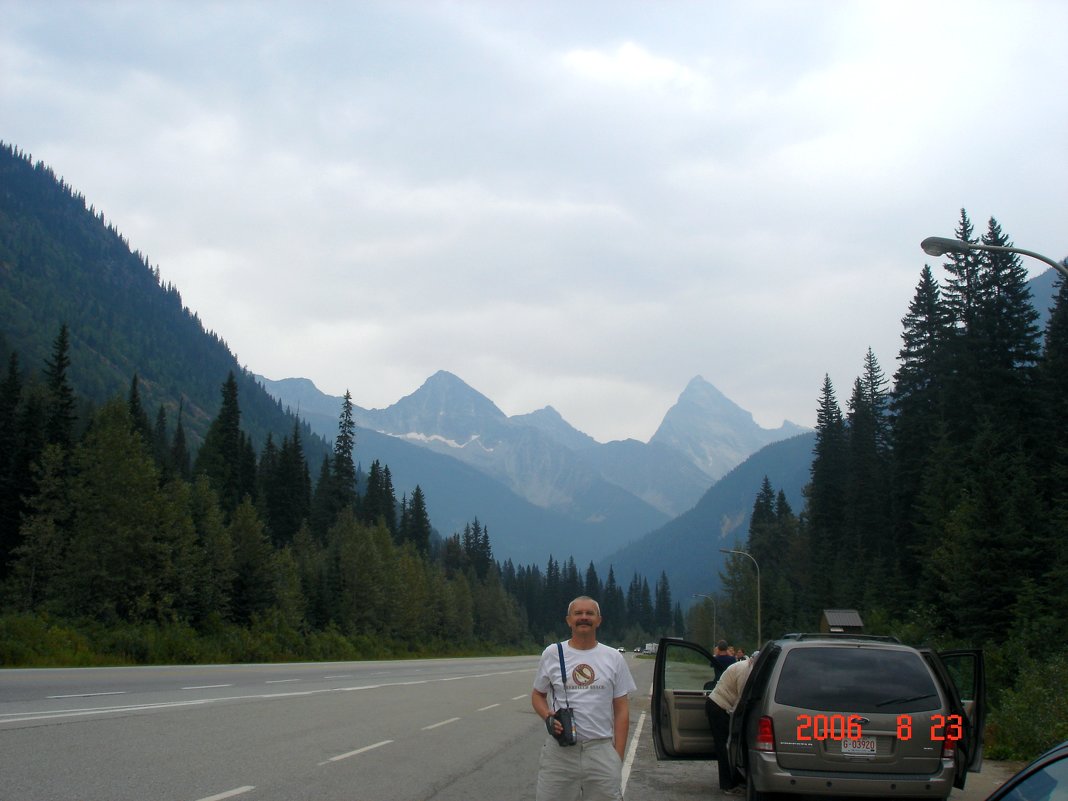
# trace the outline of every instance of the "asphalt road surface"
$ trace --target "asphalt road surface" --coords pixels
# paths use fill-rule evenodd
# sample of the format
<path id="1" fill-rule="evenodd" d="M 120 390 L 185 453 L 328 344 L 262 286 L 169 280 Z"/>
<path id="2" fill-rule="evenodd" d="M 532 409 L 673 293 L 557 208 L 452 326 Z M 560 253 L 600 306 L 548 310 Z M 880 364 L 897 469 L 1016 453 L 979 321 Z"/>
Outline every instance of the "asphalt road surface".
<path id="1" fill-rule="evenodd" d="M 533 801 L 538 754 L 545 730 L 528 703 L 537 658 L 533 657 L 378 662 L 0 671 L 0 801 L 117 801 L 155 799 L 162 801 L 299 801 L 466 801 L 470 799 Z M 719 796 L 713 763 L 656 763 L 648 721 L 652 660 L 626 655 L 639 689 L 631 699 L 631 738 L 624 767 L 625 798 L 687 801 Z M 950 801 L 981 801 L 990 790 L 973 776 L 966 794 L 955 791 Z M 1012 773 L 989 764 L 982 775 L 989 785 Z"/>

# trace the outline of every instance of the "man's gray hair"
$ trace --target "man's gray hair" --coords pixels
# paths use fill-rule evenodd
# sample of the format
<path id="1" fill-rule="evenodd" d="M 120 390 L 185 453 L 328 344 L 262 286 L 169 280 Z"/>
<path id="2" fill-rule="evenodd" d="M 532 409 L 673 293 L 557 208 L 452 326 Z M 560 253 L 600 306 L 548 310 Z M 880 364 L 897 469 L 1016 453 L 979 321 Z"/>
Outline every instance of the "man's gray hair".
<path id="1" fill-rule="evenodd" d="M 579 601 L 588 601 L 593 603 L 596 608 L 597 615 L 601 617 L 601 612 L 599 604 L 596 600 L 589 596 L 584 595 L 574 598 L 569 604 L 567 610 L 567 615 L 570 616 L 572 612 L 572 608 L 575 603 Z"/>

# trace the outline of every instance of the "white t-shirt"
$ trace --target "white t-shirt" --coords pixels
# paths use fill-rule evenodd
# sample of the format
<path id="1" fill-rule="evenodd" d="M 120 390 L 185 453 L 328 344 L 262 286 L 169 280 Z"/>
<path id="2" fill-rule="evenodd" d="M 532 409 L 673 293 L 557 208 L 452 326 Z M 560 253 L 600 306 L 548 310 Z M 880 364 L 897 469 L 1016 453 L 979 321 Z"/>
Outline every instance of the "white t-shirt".
<path id="1" fill-rule="evenodd" d="M 576 730 L 580 741 L 614 737 L 613 700 L 637 689 L 623 656 L 615 649 L 600 643 L 590 650 L 573 649 L 566 640 L 563 644 L 564 663 L 567 672 L 566 701 L 561 677 L 560 662 L 556 642 L 549 646 L 542 653 L 533 689 L 547 694 L 550 706 L 554 711 L 569 704 L 575 711 Z"/>

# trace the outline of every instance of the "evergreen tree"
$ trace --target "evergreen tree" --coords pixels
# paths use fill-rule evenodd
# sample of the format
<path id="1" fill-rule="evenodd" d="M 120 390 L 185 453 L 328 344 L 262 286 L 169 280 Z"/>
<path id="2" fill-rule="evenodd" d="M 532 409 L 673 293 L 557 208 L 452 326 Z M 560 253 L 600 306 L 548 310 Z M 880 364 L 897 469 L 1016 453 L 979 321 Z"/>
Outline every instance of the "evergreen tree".
<path id="1" fill-rule="evenodd" d="M 138 374 L 134 373 L 128 396 L 128 409 L 134 431 L 141 436 L 146 448 L 152 451 L 154 442 L 154 432 L 140 397 Z"/>
<path id="2" fill-rule="evenodd" d="M 348 506 L 355 508 L 357 502 L 356 489 L 356 472 L 353 456 L 355 445 L 355 425 L 353 419 L 353 406 L 350 392 L 346 390 L 339 419 L 338 433 L 335 440 L 331 470 L 331 479 L 335 495 L 334 504 L 334 514 Z"/>
<path id="3" fill-rule="evenodd" d="M 48 397 L 45 421 L 45 439 L 47 443 L 56 444 L 69 453 L 73 445 L 75 415 L 75 396 L 68 375 L 71 364 L 70 357 L 70 339 L 67 325 L 63 324 L 53 345 L 52 356 L 46 363 L 45 378 Z"/>
<path id="4" fill-rule="evenodd" d="M 176 471 L 171 456 L 168 440 L 166 413 L 164 406 L 161 404 L 157 412 L 155 424 L 153 428 L 151 442 L 151 449 L 161 476 L 161 482 L 165 484 L 176 476 Z"/>
<path id="5" fill-rule="evenodd" d="M 70 535 L 70 522 L 72 515 L 68 472 L 65 465 L 66 457 L 61 446 L 53 444 L 46 447 L 35 469 L 37 493 L 29 502 L 27 511 L 22 519 L 20 536 L 11 556 L 13 562 L 11 570 L 12 577 L 10 591 L 15 607 L 26 611 L 58 610 L 56 579 L 63 567 Z"/>
<path id="6" fill-rule="evenodd" d="M 398 526 L 401 543 L 412 543 L 420 553 L 429 554 L 432 528 L 422 488 L 417 484 L 413 491 L 411 499 L 402 502 L 402 519 Z M 459 537 L 456 541 L 459 548 Z M 462 570 L 466 565 L 457 568 Z M 449 562 L 448 557 L 445 562 Z"/>
<path id="7" fill-rule="evenodd" d="M 17 353 L 12 352 L 9 358 L 7 373 L 0 385 L 0 583 L 5 576 L 12 558 L 11 554 L 20 542 L 19 529 L 24 505 L 18 472 L 19 463 L 18 410 L 22 392 L 22 378 L 19 370 Z"/>
<path id="8" fill-rule="evenodd" d="M 367 478 L 366 485 L 360 504 L 361 511 L 359 519 L 370 525 L 381 521 L 392 533 L 397 534 L 396 511 L 396 500 L 392 484 L 391 476 L 388 466 L 383 466 L 377 459 L 372 462 Z"/>
<path id="9" fill-rule="evenodd" d="M 584 594 L 599 601 L 603 596 L 603 589 L 593 562 L 591 561 L 587 567 L 585 579 Z M 602 619 L 603 617 L 603 608 L 602 610 Z"/>
<path id="10" fill-rule="evenodd" d="M 231 594 L 231 608 L 235 621 L 243 625 L 248 625 L 259 616 L 264 615 L 276 602 L 274 551 L 263 525 L 250 498 L 245 497 L 235 510 L 228 528 L 233 550 L 233 586 Z"/>
<path id="11" fill-rule="evenodd" d="M 866 356 L 863 376 L 857 379 L 849 404 L 847 419 L 848 444 L 845 492 L 845 536 L 839 547 L 836 573 L 842 600 L 851 605 L 860 605 L 864 593 L 868 592 L 876 598 L 885 599 L 889 590 L 890 563 L 894 553 L 890 498 L 887 488 L 891 474 L 888 423 L 888 396 L 885 379 L 873 352 L 869 349 Z"/>
<path id="12" fill-rule="evenodd" d="M 218 496 L 205 475 L 199 475 L 191 486 L 189 497 L 190 512 L 204 571 L 203 583 L 199 599 L 201 615 L 204 619 L 214 618 L 223 621 L 232 620 L 232 596 L 236 577 L 235 556 L 232 538 L 232 528 L 227 527 L 218 502 Z"/>
<path id="13" fill-rule="evenodd" d="M 930 268 L 925 266 L 907 314 L 903 320 L 902 346 L 890 404 L 892 416 L 893 504 L 894 535 L 897 573 L 901 576 L 915 576 L 920 567 L 917 537 L 917 507 L 931 447 L 943 423 L 942 410 L 943 401 L 942 384 L 946 362 L 946 347 L 951 335 L 949 317 L 943 305 L 939 288 Z"/>
<path id="14" fill-rule="evenodd" d="M 72 458 L 71 521 L 70 542 L 58 581 L 61 606 L 69 614 L 88 616 L 105 622 L 158 620 L 170 613 L 170 603 L 160 581 L 169 554 L 160 539 L 159 522 L 158 473 L 139 435 L 134 432 L 126 404 L 113 401 L 100 409 L 83 441 L 77 447 Z"/>
<path id="15" fill-rule="evenodd" d="M 180 401 L 177 421 L 173 438 L 170 447 L 170 461 L 177 476 L 186 480 L 190 479 L 192 473 L 190 456 L 187 444 L 183 421 L 184 402 Z"/>
<path id="16" fill-rule="evenodd" d="M 228 518 L 234 513 L 244 496 L 245 477 L 240 474 L 246 466 L 246 444 L 240 426 L 240 409 L 238 403 L 238 386 L 232 371 L 223 386 L 221 408 L 216 418 L 212 421 L 196 459 L 194 474 L 204 474 L 217 492 L 222 509 Z"/>
<path id="17" fill-rule="evenodd" d="M 817 603 L 827 606 L 838 605 L 839 577 L 835 568 L 846 538 L 844 513 L 848 458 L 845 423 L 829 376 L 825 376 L 817 413 L 816 436 L 810 483 L 806 489 L 808 523 L 814 558 L 817 564 L 830 567 L 814 578 L 814 589 Z"/>
<path id="18" fill-rule="evenodd" d="M 618 584 L 614 573 L 614 569 L 610 564 L 609 569 L 600 598 L 600 603 L 602 611 L 602 618 L 616 639 L 622 637 L 626 627 L 626 602 L 622 588 Z"/>
<path id="19" fill-rule="evenodd" d="M 669 582 L 666 571 L 662 571 L 655 587 L 654 616 L 654 627 L 653 632 L 658 635 L 664 635 L 669 633 L 673 626 L 673 606 Z"/>

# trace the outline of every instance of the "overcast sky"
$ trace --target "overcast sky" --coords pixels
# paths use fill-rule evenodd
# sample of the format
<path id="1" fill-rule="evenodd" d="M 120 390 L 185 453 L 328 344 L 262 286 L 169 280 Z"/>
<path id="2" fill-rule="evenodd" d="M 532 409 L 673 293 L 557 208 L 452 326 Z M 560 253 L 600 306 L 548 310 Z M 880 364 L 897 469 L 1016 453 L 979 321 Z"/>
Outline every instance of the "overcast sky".
<path id="1" fill-rule="evenodd" d="M 981 233 L 992 215 L 1019 246 L 1059 259 L 1068 254 L 1068 2 L 1001 2 L 521 2 L 183 3 L 0 1 L 0 138 L 46 162 L 117 227 L 251 370 L 273 379 L 300 375 L 365 407 L 387 407 L 441 368 L 453 372 L 512 416 L 552 405 L 573 425 L 600 440 L 649 437 L 690 379 L 700 374 L 769 429 L 789 420 L 813 426 L 821 384 L 829 373 L 843 408 L 870 346 L 889 377 L 895 371 L 902 323 L 925 261 L 942 270 L 917 244 L 928 234 L 951 236 L 963 206 Z"/>

